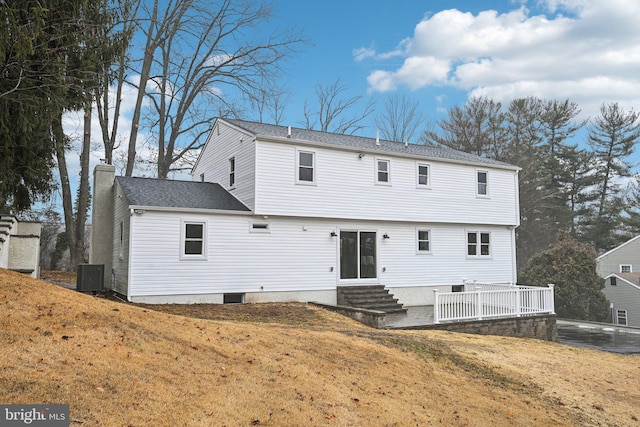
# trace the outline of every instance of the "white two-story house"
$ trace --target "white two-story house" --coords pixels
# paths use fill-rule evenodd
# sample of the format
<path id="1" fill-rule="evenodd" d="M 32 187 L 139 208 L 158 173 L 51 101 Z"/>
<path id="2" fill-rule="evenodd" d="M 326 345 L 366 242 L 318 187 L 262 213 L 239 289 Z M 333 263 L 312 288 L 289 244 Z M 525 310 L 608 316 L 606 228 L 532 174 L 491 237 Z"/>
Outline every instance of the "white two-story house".
<path id="1" fill-rule="evenodd" d="M 168 303 L 213 302 L 313 301 L 336 305 L 336 291 L 340 286 L 384 285 L 404 306 L 433 304 L 434 289 L 446 292 L 466 281 L 514 283 L 516 279 L 515 228 L 519 225 L 518 167 L 441 147 L 410 144 L 229 119 L 218 119 L 193 169 L 191 182 L 114 176 L 113 166 L 101 165 L 95 170 L 92 262 L 106 264 L 106 286 L 134 302 Z"/>

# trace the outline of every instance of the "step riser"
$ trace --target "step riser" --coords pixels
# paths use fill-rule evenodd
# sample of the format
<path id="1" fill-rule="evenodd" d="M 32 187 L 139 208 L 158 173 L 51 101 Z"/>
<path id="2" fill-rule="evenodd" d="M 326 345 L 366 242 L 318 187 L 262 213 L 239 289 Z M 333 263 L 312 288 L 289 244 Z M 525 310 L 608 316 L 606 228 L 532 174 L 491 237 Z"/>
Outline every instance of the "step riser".
<path id="1" fill-rule="evenodd" d="M 374 310 L 384 311 L 388 313 L 395 312 L 401 312 L 406 311 L 398 301 L 383 285 L 372 285 L 374 286 L 344 287 L 338 287 L 338 304 L 343 305 Z"/>

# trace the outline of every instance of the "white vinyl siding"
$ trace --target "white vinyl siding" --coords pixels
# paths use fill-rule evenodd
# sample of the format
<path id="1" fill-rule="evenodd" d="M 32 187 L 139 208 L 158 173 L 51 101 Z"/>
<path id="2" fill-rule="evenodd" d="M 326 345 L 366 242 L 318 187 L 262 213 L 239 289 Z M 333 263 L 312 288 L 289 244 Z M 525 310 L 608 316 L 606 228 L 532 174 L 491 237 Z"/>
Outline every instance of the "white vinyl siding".
<path id="1" fill-rule="evenodd" d="M 228 188 L 230 179 L 230 159 L 233 158 L 235 171 L 233 179 L 235 183 L 231 189 L 232 194 L 253 210 L 255 203 L 255 148 L 256 144 L 250 135 L 239 131 L 224 123 L 218 122 L 211 134 L 192 172 L 192 177 L 195 181 L 202 175 L 207 182 L 218 183 Z"/>
<path id="2" fill-rule="evenodd" d="M 208 260 L 204 262 L 182 262 L 177 250 L 166 250 L 180 246 L 182 220 L 175 213 L 147 211 L 144 215 L 133 217 L 135 238 L 131 245 L 131 296 L 160 295 L 192 295 L 212 293 L 239 293 L 276 291 L 334 290 L 339 282 L 339 236 L 332 237 L 331 232 L 337 230 L 369 230 L 377 232 L 377 280 L 391 287 L 449 286 L 453 283 L 462 283 L 463 279 L 490 282 L 513 281 L 514 275 L 511 256 L 511 240 L 513 231 L 505 227 L 489 227 L 494 247 L 492 263 L 476 262 L 465 258 L 465 230 L 463 226 L 428 224 L 432 241 L 438 242 L 438 250 L 428 257 L 416 254 L 416 228 L 423 228 L 424 224 L 411 223 L 354 221 L 311 218 L 269 218 L 269 234 L 248 232 L 248 217 L 244 215 L 189 215 L 188 221 L 207 222 L 206 245 Z M 381 238 L 386 232 L 390 239 Z"/>
<path id="3" fill-rule="evenodd" d="M 297 174 L 295 158 L 298 150 L 294 145 L 261 141 L 257 144 L 256 179 L 256 199 L 255 213 L 259 215 L 273 215 L 349 219 L 412 221 L 420 223 L 424 222 L 474 224 L 519 225 L 517 183 L 517 171 L 505 169 L 491 169 L 491 199 L 476 197 L 476 168 L 470 165 L 430 161 L 430 191 L 421 191 L 416 188 L 416 159 L 396 157 L 391 158 L 393 186 L 375 184 L 372 174 L 377 171 L 376 157 L 367 155 L 361 158 L 357 152 L 314 147 L 315 155 L 315 186 L 296 185 L 291 178 Z"/>

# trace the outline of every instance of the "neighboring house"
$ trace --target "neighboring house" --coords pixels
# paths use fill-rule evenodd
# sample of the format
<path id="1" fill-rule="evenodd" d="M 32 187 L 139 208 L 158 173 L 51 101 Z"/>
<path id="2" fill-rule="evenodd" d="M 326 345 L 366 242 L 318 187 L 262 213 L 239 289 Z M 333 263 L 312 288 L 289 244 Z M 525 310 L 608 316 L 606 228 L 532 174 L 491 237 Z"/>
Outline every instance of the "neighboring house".
<path id="1" fill-rule="evenodd" d="M 27 221 L 20 221 L 15 217 L 11 215 L 0 215 L 0 268 L 8 269 L 30 275 L 35 278 L 39 277 L 40 248 L 41 224 L 37 222 Z"/>
<path id="2" fill-rule="evenodd" d="M 640 236 L 637 236 L 600 256 L 596 260 L 596 272 L 605 279 L 605 285 L 603 292 L 611 304 L 612 321 L 616 324 L 640 327 Z"/>
<path id="3" fill-rule="evenodd" d="M 640 327 L 640 273 L 613 273 L 605 276 L 605 285 L 603 292 L 611 304 L 611 313 L 614 324 Z"/>
<path id="4" fill-rule="evenodd" d="M 90 262 L 105 264 L 105 285 L 131 301 L 157 303 L 212 302 L 313 301 L 335 305 L 339 286 L 383 284 L 405 305 L 432 305 L 434 289 L 445 293 L 466 281 L 516 283 L 515 229 L 519 224 L 518 167 L 441 147 L 394 142 L 236 120 L 218 118 L 193 170 L 193 182 L 114 176 L 114 167 L 102 164 L 96 168 Z"/>

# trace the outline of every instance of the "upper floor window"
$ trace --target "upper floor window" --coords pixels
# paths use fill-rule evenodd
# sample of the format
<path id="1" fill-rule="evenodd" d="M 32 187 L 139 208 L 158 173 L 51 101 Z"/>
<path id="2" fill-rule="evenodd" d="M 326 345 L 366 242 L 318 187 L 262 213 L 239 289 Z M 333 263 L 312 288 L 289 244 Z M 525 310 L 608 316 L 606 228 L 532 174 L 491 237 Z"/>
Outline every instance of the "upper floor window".
<path id="1" fill-rule="evenodd" d="M 489 194 L 488 191 L 488 172 L 479 170 L 477 172 L 477 195 L 482 196 L 486 196 Z"/>
<path id="2" fill-rule="evenodd" d="M 620 273 L 632 273 L 632 265 L 623 264 L 621 265 L 620 266 Z"/>
<path id="3" fill-rule="evenodd" d="M 206 222 L 198 222 L 184 221 L 182 224 L 182 244 L 181 259 L 204 259 L 206 256 Z"/>
<path id="4" fill-rule="evenodd" d="M 302 183 L 315 183 L 315 153 L 306 151 L 298 151 L 297 182 Z"/>
<path id="5" fill-rule="evenodd" d="M 417 229 L 417 249 L 418 253 L 422 254 L 431 252 L 431 235 L 430 230 L 426 229 Z"/>
<path id="6" fill-rule="evenodd" d="M 236 164 L 235 157 L 231 157 L 229 160 L 229 188 L 231 188 L 235 187 L 236 179 Z"/>
<path id="7" fill-rule="evenodd" d="M 467 232 L 467 256 L 477 256 L 486 257 L 490 256 L 490 233 L 486 232 Z"/>
<path id="8" fill-rule="evenodd" d="M 383 184 L 390 184 L 390 160 L 379 160 L 379 158 L 376 162 L 377 166 L 376 177 L 376 182 Z"/>
<path id="9" fill-rule="evenodd" d="M 430 168 L 428 164 L 422 164 L 418 163 L 417 166 L 417 183 L 418 187 L 430 187 Z"/>

